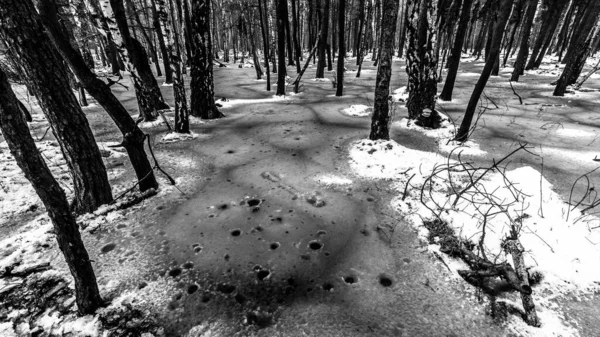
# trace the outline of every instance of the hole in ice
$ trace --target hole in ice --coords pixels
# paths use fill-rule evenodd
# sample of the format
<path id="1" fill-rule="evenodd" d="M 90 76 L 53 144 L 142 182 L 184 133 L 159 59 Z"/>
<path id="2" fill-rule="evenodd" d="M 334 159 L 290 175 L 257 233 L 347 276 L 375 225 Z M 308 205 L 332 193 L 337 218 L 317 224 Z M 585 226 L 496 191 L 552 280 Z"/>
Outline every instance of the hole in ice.
<path id="1" fill-rule="evenodd" d="M 259 270 L 257 274 L 257 278 L 260 280 L 264 280 L 266 278 L 271 274 L 269 270 L 263 269 L 261 270 Z"/>
<path id="2" fill-rule="evenodd" d="M 101 248 L 101 253 L 107 253 L 115 249 L 116 245 L 115 243 L 109 243 L 107 244 Z"/>
<path id="3" fill-rule="evenodd" d="M 196 292 L 199 288 L 199 286 L 195 284 L 192 284 L 188 286 L 187 291 L 188 294 L 192 294 Z"/>
<path id="4" fill-rule="evenodd" d="M 251 199 L 247 201 L 248 206 L 253 207 L 258 205 L 262 202 L 260 200 L 256 199 Z"/>
<path id="5" fill-rule="evenodd" d="M 318 250 L 322 248 L 323 246 L 324 245 L 320 242 L 314 240 L 309 242 L 308 247 L 313 250 Z"/>
<path id="6" fill-rule="evenodd" d="M 393 283 L 392 279 L 388 276 L 383 274 L 379 276 L 379 282 L 382 286 L 387 287 L 391 286 Z"/>
<path id="7" fill-rule="evenodd" d="M 168 272 L 169 276 L 173 277 L 177 277 L 178 276 L 182 273 L 182 269 L 178 267 L 172 269 Z"/>
<path id="8" fill-rule="evenodd" d="M 271 250 L 275 250 L 279 248 L 280 247 L 280 243 L 276 242 L 274 242 L 270 244 L 270 248 Z"/>
<path id="9" fill-rule="evenodd" d="M 232 229 L 230 233 L 231 235 L 232 236 L 236 237 L 239 236 L 241 234 L 241 230 L 239 229 L 233 229 L 233 231 Z"/>

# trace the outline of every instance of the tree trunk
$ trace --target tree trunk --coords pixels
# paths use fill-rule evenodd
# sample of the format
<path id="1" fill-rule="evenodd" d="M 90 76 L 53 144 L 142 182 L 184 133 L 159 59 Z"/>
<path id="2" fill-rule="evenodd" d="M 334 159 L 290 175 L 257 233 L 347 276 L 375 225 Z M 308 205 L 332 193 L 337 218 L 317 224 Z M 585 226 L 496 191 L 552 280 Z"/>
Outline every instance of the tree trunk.
<path id="1" fill-rule="evenodd" d="M 479 79 L 477 82 L 468 104 L 462 123 L 456 135 L 455 140 L 462 142 L 467 141 L 470 135 L 471 124 L 482 93 L 487 83 L 499 54 L 505 28 L 507 22 L 512 8 L 513 1 L 506 1 L 499 4 L 499 9 L 493 21 L 493 33 L 492 42 L 490 48 L 490 52 Z"/>
<path id="2" fill-rule="evenodd" d="M 269 35 L 268 20 L 265 20 L 264 16 L 266 15 L 263 9 L 263 0 L 258 0 L 261 28 L 263 41 L 264 55 L 266 73 L 267 81 L 267 85 L 266 90 L 269 91 L 271 90 L 270 73 L 271 73 L 270 69 L 269 58 Z M 274 63 L 272 67 L 275 67 Z"/>
<path id="3" fill-rule="evenodd" d="M 337 71 L 336 90 L 336 96 L 343 96 L 344 72 L 344 63 L 346 51 L 345 48 L 345 8 L 346 0 L 339 0 L 338 11 L 338 39 L 339 43 L 338 52 Z"/>
<path id="4" fill-rule="evenodd" d="M 31 0 L 0 0 L 0 16 L 3 21 L 0 30 L 6 42 L 11 46 L 18 57 L 29 84 L 33 89 L 59 143 L 73 179 L 75 194 L 73 209 L 78 214 L 92 212 L 102 205 L 113 201 L 112 192 L 99 150 L 87 121 L 68 83 L 68 77 L 62 61 L 44 32 L 44 28 Z"/>
<path id="5" fill-rule="evenodd" d="M 320 44 L 318 48 L 318 60 L 316 72 L 316 78 L 325 78 L 324 74 L 326 63 L 326 53 L 328 32 L 329 24 L 330 0 L 323 0 L 323 4 L 322 8 L 321 19 Z"/>
<path id="6" fill-rule="evenodd" d="M 389 139 L 390 110 L 389 103 L 389 90 L 392 66 L 394 33 L 397 19 L 399 0 L 382 0 L 382 12 L 387 14 L 383 15 L 381 26 L 381 51 L 376 80 L 375 91 L 374 110 L 372 118 L 371 130 L 369 138 L 372 140 L 384 139 L 385 141 Z"/>
<path id="7" fill-rule="evenodd" d="M 162 94 L 150 67 L 146 53 L 140 42 L 130 36 L 129 30 L 122 0 L 110 0 L 110 7 L 106 4 L 102 7 L 107 18 L 114 16 L 115 22 L 119 29 L 115 29 L 114 24 L 109 25 L 111 31 L 115 32 L 115 39 L 120 46 L 121 55 L 126 62 L 133 82 L 140 112 L 140 119 L 148 121 L 156 119 L 156 111 L 170 108 L 163 99 Z"/>
<path id="8" fill-rule="evenodd" d="M 537 38 L 528 63 L 527 62 L 525 70 L 528 70 L 538 68 L 545 54 L 546 50 L 550 43 L 555 30 L 556 30 L 558 24 L 563 10 L 568 3 L 568 0 L 547 0 L 548 4 L 548 8 L 542 16 L 542 21 L 540 33 Z"/>
<path id="9" fill-rule="evenodd" d="M 583 68 L 587 59 L 591 53 L 593 48 L 600 37 L 600 28 L 597 27 L 594 31 L 586 35 L 582 35 L 577 38 L 572 45 L 574 46 L 575 50 L 567 61 L 564 69 L 558 81 L 553 94 L 555 96 L 564 96 L 567 86 L 575 83 Z M 597 18 L 600 13 L 600 4 L 598 4 L 589 11 L 595 12 L 591 19 L 597 23 Z"/>
<path id="10" fill-rule="evenodd" d="M 299 40 L 299 33 L 297 16 L 296 9 L 296 0 L 291 0 L 292 10 L 292 18 L 293 34 L 293 38 L 295 61 L 297 72 L 298 74 L 301 70 L 300 60 L 301 54 L 301 50 Z"/>
<path id="11" fill-rule="evenodd" d="M 525 64 L 529 51 L 529 40 L 531 33 L 531 29 L 535 15 L 538 2 L 538 0 L 529 0 L 524 23 L 523 24 L 523 33 L 521 39 L 519 50 L 514 66 L 510 81 L 519 81 L 519 76 L 524 74 Z"/>
<path id="12" fill-rule="evenodd" d="M 175 132 L 180 133 L 189 133 L 189 113 L 183 79 L 181 69 L 181 52 L 179 48 L 179 34 L 177 28 L 178 21 L 175 16 L 176 7 L 173 4 L 173 0 L 169 0 L 170 14 L 170 22 L 167 7 L 166 0 L 156 0 L 159 6 L 157 10 L 161 25 L 161 29 L 165 34 L 167 38 L 167 46 L 169 57 L 169 64 L 171 68 L 173 76 L 173 87 L 175 103 Z"/>
<path id="13" fill-rule="evenodd" d="M 192 28 L 193 46 L 191 65 L 191 115 L 205 119 L 212 119 L 224 117 L 215 104 L 214 95 L 213 64 L 213 58 L 210 21 L 211 13 L 211 0 L 194 0 L 192 3 Z"/>
<path id="14" fill-rule="evenodd" d="M 286 45 L 287 49 L 288 63 L 287 65 L 291 66 L 295 66 L 294 59 L 293 47 L 294 47 L 292 43 L 292 31 L 290 27 L 289 17 L 287 14 L 284 18 L 284 22 L 286 37 Z M 286 13 L 289 13 L 288 9 L 286 8 Z M 286 7 L 287 7 L 287 1 L 286 3 Z"/>
<path id="15" fill-rule="evenodd" d="M 451 101 L 454 86 L 462 53 L 462 48 L 468 24 L 470 20 L 471 9 L 473 0 L 464 0 L 462 6 L 461 14 L 455 38 L 448 64 L 448 71 L 443 89 L 440 98 L 443 101 Z"/>
<path id="16" fill-rule="evenodd" d="M 70 67 L 82 85 L 98 102 L 107 112 L 121 132 L 123 136 L 122 144 L 126 150 L 138 179 L 140 191 L 144 192 L 149 189 L 159 187 L 144 149 L 145 134 L 139 129 L 127 111 L 120 102 L 112 93 L 109 86 L 99 79 L 87 66 L 84 60 L 61 33 L 59 26 L 54 0 L 44 0 L 39 3 L 38 7 L 42 20 L 50 38 Z"/>
<path id="17" fill-rule="evenodd" d="M 169 53 L 166 46 L 162 27 L 161 27 L 159 14 L 157 10 L 157 2 L 163 1 L 165 0 L 150 0 L 151 4 L 151 8 L 154 30 L 156 34 L 161 52 L 163 64 L 163 68 L 165 69 L 165 83 L 169 84 L 173 83 L 173 77 L 172 70 L 169 63 Z"/>
<path id="18" fill-rule="evenodd" d="M 359 49 L 358 54 L 357 60 L 358 66 L 356 77 L 359 78 L 361 73 L 363 63 L 365 54 L 368 50 L 368 45 L 366 33 L 367 32 L 366 25 L 362 32 L 361 41 L 363 41 L 363 46 Z M 366 7 L 367 17 L 365 22 L 370 24 L 372 20 L 372 4 L 371 0 L 367 0 Z"/>
<path id="19" fill-rule="evenodd" d="M 409 118 L 415 119 L 422 115 L 424 109 L 435 110 L 435 103 L 437 91 L 437 60 L 435 52 L 434 44 L 436 40 L 435 33 L 435 28 L 428 26 L 430 22 L 434 23 L 436 21 L 434 16 L 436 12 L 432 3 L 426 0 L 408 0 L 409 20 L 407 29 L 408 47 L 406 55 L 407 59 L 408 89 L 409 95 L 406 106 L 409 114 Z"/>
<path id="20" fill-rule="evenodd" d="M 277 34 L 278 56 L 278 71 L 277 90 L 276 95 L 285 95 L 285 87 L 286 83 L 285 79 L 286 75 L 285 46 L 285 20 L 287 20 L 287 1 L 283 0 L 277 0 Z"/>
<path id="21" fill-rule="evenodd" d="M 141 27 L 141 31 L 144 38 L 150 50 L 151 55 L 156 67 L 157 76 L 162 76 L 162 72 L 158 60 L 158 55 L 155 47 L 152 41 L 146 32 L 139 16 L 138 11 L 135 6 L 134 2 L 131 0 L 127 0 L 128 5 L 133 12 L 133 16 L 137 24 Z"/>
<path id="22" fill-rule="evenodd" d="M 100 295 L 94 272 L 89 257 L 82 240 L 75 220 L 69 209 L 67 198 L 39 153 L 25 121 L 19 110 L 17 99 L 12 91 L 6 75 L 0 69 L 0 128 L 12 154 L 25 176 L 31 183 L 44 205 L 52 222 L 59 247 L 63 254 L 74 280 L 76 300 L 79 314 L 83 315 L 92 314 L 103 304 Z M 19 8 L 10 6 L 5 8 L 17 12 Z M 4 5 L 9 1 L 2 0 L 0 4 Z M 18 0 L 18 2 L 26 2 L 23 0 Z M 29 9 L 33 9 L 32 3 Z"/>

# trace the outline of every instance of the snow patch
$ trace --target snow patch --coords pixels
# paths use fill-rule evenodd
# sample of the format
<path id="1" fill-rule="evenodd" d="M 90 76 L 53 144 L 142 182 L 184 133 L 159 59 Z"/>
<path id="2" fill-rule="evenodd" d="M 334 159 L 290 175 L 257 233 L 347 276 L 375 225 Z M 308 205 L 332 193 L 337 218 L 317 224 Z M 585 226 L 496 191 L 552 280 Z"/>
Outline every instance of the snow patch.
<path id="1" fill-rule="evenodd" d="M 163 143 L 172 143 L 181 141 L 192 140 L 197 138 L 198 136 L 199 135 L 193 132 L 187 133 L 183 133 L 171 132 L 166 134 L 162 137 L 160 142 Z"/>
<path id="2" fill-rule="evenodd" d="M 345 177 L 332 174 L 323 174 L 314 178 L 315 181 L 320 184 L 326 186 L 330 187 L 333 186 L 345 186 L 350 185 L 354 182 L 353 181 Z"/>
<path id="3" fill-rule="evenodd" d="M 340 110 L 343 113 L 350 116 L 363 117 L 370 116 L 372 113 L 372 107 L 367 106 L 365 105 L 360 104 L 356 105 L 352 105 L 348 108 Z"/>

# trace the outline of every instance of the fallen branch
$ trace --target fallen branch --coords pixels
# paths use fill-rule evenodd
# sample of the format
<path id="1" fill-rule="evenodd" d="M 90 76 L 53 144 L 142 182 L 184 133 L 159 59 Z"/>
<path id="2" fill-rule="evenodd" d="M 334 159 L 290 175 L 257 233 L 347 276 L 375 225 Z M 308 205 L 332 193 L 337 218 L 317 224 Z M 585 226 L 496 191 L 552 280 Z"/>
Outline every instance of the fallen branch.
<path id="1" fill-rule="evenodd" d="M 26 277 L 31 274 L 51 269 L 50 262 L 45 262 L 32 266 L 28 267 L 22 270 L 17 271 L 13 271 L 17 266 L 10 266 L 5 268 L 4 271 L 0 273 L 0 278 L 9 277 Z"/>
<path id="2" fill-rule="evenodd" d="M 321 33 L 319 32 L 317 39 L 314 46 L 311 51 L 306 61 L 306 62 L 301 71 L 298 75 L 296 79 L 292 84 L 294 85 L 294 93 L 298 94 L 300 81 L 304 73 L 308 67 L 312 58 L 313 58 L 316 53 L 318 45 L 319 45 Z"/>
<path id="3" fill-rule="evenodd" d="M 512 81 L 509 81 L 509 83 L 513 92 L 513 94 L 517 96 L 519 100 L 521 105 L 523 105 L 523 101 L 521 97 L 515 90 L 512 84 Z"/>

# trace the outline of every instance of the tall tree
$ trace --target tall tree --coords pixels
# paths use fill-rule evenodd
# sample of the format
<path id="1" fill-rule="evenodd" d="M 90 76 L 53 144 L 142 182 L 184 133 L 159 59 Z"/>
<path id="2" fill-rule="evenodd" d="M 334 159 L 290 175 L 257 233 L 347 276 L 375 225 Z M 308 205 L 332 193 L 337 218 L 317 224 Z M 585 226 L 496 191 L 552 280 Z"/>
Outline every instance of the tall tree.
<path id="1" fill-rule="evenodd" d="M 166 33 L 163 28 L 164 28 L 161 24 L 161 20 L 159 12 L 160 1 L 154 0 L 150 0 L 151 5 L 150 8 L 151 8 L 154 31 L 156 35 L 161 52 L 163 64 L 165 71 L 165 83 L 169 84 L 173 83 L 173 72 L 170 66 L 170 59 L 169 52 L 167 46 L 165 42 L 165 37 Z"/>
<path id="2" fill-rule="evenodd" d="M 140 42 L 131 36 L 123 3 L 123 0 L 110 0 L 110 7 L 106 3 L 102 7 L 105 17 L 110 18 L 114 16 L 114 22 L 109 20 L 109 28 L 112 32 L 116 42 L 119 46 L 121 57 L 125 60 L 133 82 L 140 112 L 140 119 L 148 121 L 156 119 L 158 110 L 168 109 L 169 107 L 165 102 L 159 87 L 148 62 L 148 58 L 145 50 Z"/>
<path id="3" fill-rule="evenodd" d="M 74 280 L 77 307 L 80 314 L 92 314 L 102 305 L 102 301 L 97 284 L 95 275 L 87 252 L 84 246 L 74 218 L 69 209 L 67 198 L 47 166 L 36 147 L 23 116 L 20 111 L 18 100 L 12 91 L 6 75 L 1 69 L 0 72 L 0 129 L 9 147 L 11 153 L 45 206 L 54 228 L 59 247 L 63 254 Z M 9 9 L 18 10 L 14 7 L 4 7 Z M 3 0 L 2 5 L 7 2 Z"/>
<path id="4" fill-rule="evenodd" d="M 529 61 L 526 65 L 526 70 L 537 68 L 540 66 L 547 49 L 550 44 L 553 35 L 559 23 L 563 11 L 568 4 L 570 0 L 544 0 L 543 3 L 545 7 L 547 7 L 546 11 L 542 13 L 542 21 L 540 31 L 536 39 Z"/>
<path id="5" fill-rule="evenodd" d="M 300 60 L 301 56 L 301 51 L 299 39 L 299 29 L 297 15 L 296 0 L 291 0 L 292 12 L 292 17 L 293 35 L 294 53 L 295 57 L 295 61 L 297 72 L 298 74 L 301 70 Z M 260 6 L 260 0 L 259 1 Z"/>
<path id="6" fill-rule="evenodd" d="M 516 60 L 515 60 L 513 72 L 512 72 L 510 81 L 518 81 L 520 76 L 524 74 L 525 67 L 525 63 L 527 59 L 529 52 L 529 41 L 531 34 L 531 30 L 535 15 L 538 3 L 538 0 L 529 0 L 526 9 L 524 21 L 522 25 L 522 32 L 520 45 Z"/>
<path id="7" fill-rule="evenodd" d="M 371 130 L 369 138 L 373 140 L 383 139 L 388 141 L 389 137 L 390 109 L 389 104 L 389 90 L 392 66 L 393 48 L 394 36 L 398 12 L 399 0 L 382 0 L 382 12 L 387 14 L 383 16 L 381 26 L 381 41 L 379 63 L 377 71 L 375 90 L 374 110 L 372 118 Z"/>
<path id="8" fill-rule="evenodd" d="M 583 69 L 585 62 L 596 46 L 600 38 L 600 27 L 597 26 L 600 14 L 600 2 L 595 2 L 588 8 L 581 24 L 590 27 L 597 27 L 580 35 L 573 35 L 571 45 L 572 51 L 566 59 L 566 64 L 554 90 L 553 96 L 564 96 L 567 86 L 574 84 L 577 80 Z"/>
<path id="9" fill-rule="evenodd" d="M 316 78 L 325 78 L 324 74 L 326 63 L 326 53 L 327 43 L 329 32 L 329 24 L 330 0 L 323 0 L 321 15 L 321 28 L 320 33 L 321 35 L 320 40 L 320 44 L 318 48 L 318 59 L 316 73 Z"/>
<path id="10" fill-rule="evenodd" d="M 460 18 L 448 63 L 448 71 L 443 89 L 440 95 L 440 99 L 444 101 L 451 101 L 454 86 L 462 53 L 462 49 L 467 29 L 468 24 L 470 20 L 471 9 L 473 0 L 464 0 L 462 6 Z"/>
<path id="11" fill-rule="evenodd" d="M 285 95 L 285 87 L 286 83 L 285 80 L 286 72 L 285 49 L 285 20 L 287 20 L 287 0 L 277 0 L 277 31 L 278 59 L 278 71 L 277 90 L 276 95 Z"/>
<path id="12" fill-rule="evenodd" d="M 38 7 L 42 20 L 50 38 L 78 79 L 86 89 L 108 113 L 123 135 L 122 145 L 127 152 L 139 182 L 139 187 L 142 192 L 149 189 L 158 187 L 152 168 L 144 150 L 144 143 L 146 135 L 140 130 L 122 104 L 112 93 L 109 86 L 97 77 L 87 66 L 82 56 L 69 42 L 62 34 L 59 24 L 56 7 L 56 0 L 39 0 Z"/>
<path id="13" fill-rule="evenodd" d="M 338 41 L 339 45 L 338 50 L 337 75 L 336 96 L 342 96 L 343 92 L 344 72 L 345 68 L 344 64 L 346 51 L 345 44 L 345 8 L 346 0 L 339 0 L 338 11 Z"/>
<path id="14" fill-rule="evenodd" d="M 266 71 L 267 81 L 266 90 L 269 91 L 271 90 L 270 72 L 269 55 L 270 50 L 269 47 L 269 37 L 268 18 L 265 18 L 266 15 L 263 8 L 263 0 L 258 0 L 259 10 L 259 15 L 261 26 L 263 45 L 264 50 L 263 51 Z M 274 63 L 272 67 L 275 67 Z"/>
<path id="15" fill-rule="evenodd" d="M 510 15 L 513 3 L 513 0 L 498 0 L 495 4 L 498 8 L 493 16 L 493 23 L 492 37 L 489 54 L 481 74 L 475 86 L 459 129 L 455 137 L 456 141 L 463 142 L 468 141 L 472 121 L 482 93 L 492 72 L 494 65 L 498 58 L 506 24 Z"/>
<path id="16" fill-rule="evenodd" d="M 436 40 L 435 35 L 436 27 L 431 25 L 435 21 L 435 8 L 432 2 L 425 0 L 408 0 L 409 21 L 407 29 L 408 47 L 406 55 L 407 59 L 408 88 L 409 96 L 406 104 L 410 118 L 415 119 L 421 115 L 425 109 L 435 110 L 435 105 L 437 90 L 437 58 L 434 45 Z"/>
<path id="17" fill-rule="evenodd" d="M 41 107 L 60 145 L 72 177 L 75 191 L 75 199 L 73 203 L 73 210 L 78 213 L 92 212 L 101 205 L 113 201 L 112 192 L 99 150 L 87 121 L 68 83 L 68 76 L 62 60 L 44 32 L 44 28 L 31 0 L 0 0 L 0 17 L 2 21 L 0 32 L 2 39 L 10 45 L 13 53 L 19 57 L 19 62 L 30 85 L 37 97 Z"/>
<path id="18" fill-rule="evenodd" d="M 191 75 L 191 115 L 205 119 L 212 119 L 224 117 L 215 104 L 214 95 L 213 62 L 213 57 L 211 31 L 211 0 L 192 0 L 192 18 L 191 16 L 192 27 L 191 32 L 193 40 L 192 46 Z"/>
<path id="19" fill-rule="evenodd" d="M 173 4 L 173 0 L 169 0 L 168 9 L 167 11 L 167 0 L 155 0 L 158 6 L 157 11 L 161 24 L 161 29 L 165 34 L 167 38 L 167 46 L 169 57 L 169 64 L 171 68 L 173 76 L 173 87 L 175 103 L 175 132 L 182 133 L 189 133 L 189 113 L 181 68 L 182 65 L 179 38 L 179 33 L 177 28 L 178 20 L 176 20 L 175 13 L 177 9 Z"/>

